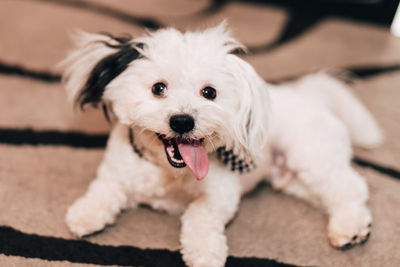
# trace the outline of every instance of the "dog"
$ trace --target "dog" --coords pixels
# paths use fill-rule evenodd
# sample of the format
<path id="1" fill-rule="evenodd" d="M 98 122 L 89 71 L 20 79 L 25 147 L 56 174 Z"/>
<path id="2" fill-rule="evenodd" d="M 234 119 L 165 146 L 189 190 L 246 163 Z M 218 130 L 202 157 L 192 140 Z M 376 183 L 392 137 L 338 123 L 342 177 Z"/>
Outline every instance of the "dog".
<path id="1" fill-rule="evenodd" d="M 370 232 L 372 217 L 366 203 L 368 199 L 368 188 L 363 178 L 350 165 L 353 144 L 361 147 L 372 148 L 382 144 L 384 137 L 372 115 L 349 91 L 343 83 L 324 73 L 317 73 L 283 85 L 273 85 L 264 81 L 249 64 L 242 59 L 239 52 L 247 49 L 234 38 L 223 21 L 219 26 L 196 32 L 182 32 L 172 28 L 161 29 L 136 38 L 79 32 L 76 47 L 64 60 L 65 70 L 63 78 L 69 98 L 82 108 L 88 105 L 102 107 L 113 126 L 102 163 L 98 169 L 97 176 L 83 196 L 75 201 L 66 214 L 66 223 L 73 234 L 80 237 L 102 230 L 107 225 L 113 224 L 121 210 L 145 203 L 155 209 L 181 215 L 181 232 L 180 237 L 182 257 L 188 266 L 224 266 L 228 253 L 225 226 L 233 217 L 238 209 L 241 196 L 265 179 L 276 189 L 305 200 L 322 209 L 329 215 L 328 236 L 330 244 L 338 249 L 366 241 Z"/>

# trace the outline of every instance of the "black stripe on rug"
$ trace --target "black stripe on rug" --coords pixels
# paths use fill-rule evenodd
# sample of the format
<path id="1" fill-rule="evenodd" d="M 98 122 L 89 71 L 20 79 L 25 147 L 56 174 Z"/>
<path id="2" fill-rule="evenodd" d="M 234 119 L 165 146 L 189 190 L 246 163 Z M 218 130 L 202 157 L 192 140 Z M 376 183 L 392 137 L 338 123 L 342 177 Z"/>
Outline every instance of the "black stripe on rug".
<path id="1" fill-rule="evenodd" d="M 0 129 L 0 143 L 12 145 L 35 145 L 65 146 L 92 149 L 103 149 L 106 145 L 108 134 L 86 134 L 78 132 L 64 132 L 52 130 L 50 131 L 38 131 L 31 129 Z M 357 157 L 353 159 L 354 163 L 362 167 L 372 169 L 382 174 L 398 179 L 400 179 L 400 171 L 391 167 L 383 166 Z"/>
<path id="2" fill-rule="evenodd" d="M 358 78 L 365 79 L 374 77 L 378 75 L 385 74 L 393 72 L 400 71 L 400 64 L 391 64 L 393 65 L 380 66 L 376 66 L 372 65 L 368 66 L 356 66 L 344 68 L 348 71 L 353 74 Z"/>
<path id="3" fill-rule="evenodd" d="M 277 39 L 272 42 L 252 47 L 247 48 L 253 54 L 257 54 L 269 52 L 295 39 L 300 37 L 313 28 L 317 24 L 331 17 L 342 17 L 347 19 L 371 22 L 379 25 L 390 26 L 396 10 L 398 0 L 384 0 L 380 1 L 356 0 L 351 1 L 347 0 L 324 1 L 318 0 L 299 1 L 297 0 L 214 0 L 204 9 L 197 15 L 204 16 L 209 16 L 221 11 L 228 4 L 234 2 L 241 2 L 257 4 L 267 6 L 273 6 L 283 8 L 287 13 L 287 19 Z"/>
<path id="4" fill-rule="evenodd" d="M 66 132 L 52 130 L 44 131 L 38 131 L 28 128 L 26 129 L 0 129 L 0 143 L 12 145 L 31 145 L 35 146 L 40 145 L 63 146 L 76 147 L 92 149 L 103 149 L 105 146 L 108 138 L 108 134 L 88 134 L 77 132 L 70 131 Z"/>
<path id="5" fill-rule="evenodd" d="M 333 68 L 327 71 L 326 73 L 330 74 L 334 77 L 347 83 L 351 83 L 357 80 L 366 80 L 380 75 L 389 74 L 395 72 L 400 71 L 400 63 L 394 63 L 396 64 L 384 65 L 374 65 L 356 66 L 352 66 Z M 275 80 L 267 80 L 267 82 L 274 84 L 279 84 L 296 81 L 302 77 L 313 73 L 305 73 L 294 76 L 283 77 Z"/>
<path id="6" fill-rule="evenodd" d="M 39 80 L 46 82 L 52 83 L 56 83 L 61 81 L 61 75 L 52 73 L 47 71 L 39 71 L 28 69 L 24 67 L 16 65 L 9 64 L 2 62 L 0 62 L 0 74 L 17 76 L 34 79 Z"/>
<path id="7" fill-rule="evenodd" d="M 394 178 L 400 179 L 400 171 L 390 167 L 382 166 L 378 164 L 356 157 L 354 157 L 352 161 L 359 166 L 372 169 L 378 172 Z"/>
<path id="8" fill-rule="evenodd" d="M 307 11 L 300 12 L 295 9 L 291 9 L 287 11 L 289 12 L 288 17 L 285 24 L 280 33 L 277 39 L 270 43 L 265 44 L 257 46 L 248 47 L 248 51 L 253 55 L 262 53 L 269 52 L 280 47 L 285 44 L 299 37 L 311 29 L 315 26 L 315 24 L 319 23 L 321 19 L 324 15 L 323 13 L 314 13 Z"/>
<path id="9" fill-rule="evenodd" d="M 319 16 L 321 20 L 332 17 L 337 17 L 371 23 L 384 26 L 390 26 L 394 17 L 398 4 L 398 0 L 331 0 L 327 1 L 315 0 L 302 1 L 294 0 L 212 0 L 207 7 L 198 13 L 198 15 L 207 15 L 209 16 L 219 12 L 228 4 L 234 2 L 242 2 L 248 4 L 256 4 L 266 6 L 270 6 L 290 11 L 309 13 L 309 16 Z M 323 13 L 323 17 L 319 15 Z"/>
<path id="10" fill-rule="evenodd" d="M 50 261 L 67 261 L 75 263 L 82 263 L 104 265 L 136 266 L 155 267 L 163 267 L 167 266 L 172 267 L 185 267 L 179 251 L 172 251 L 164 249 L 142 249 L 131 246 L 114 246 L 93 244 L 85 240 L 71 240 L 60 238 L 41 236 L 34 234 L 27 234 L 7 226 L 0 226 L 0 253 L 10 256 L 19 256 L 27 258 L 37 258 Z M 226 266 L 233 267 L 240 267 L 244 266 L 255 267 L 295 267 L 295 265 L 281 263 L 271 259 L 249 258 L 241 258 L 230 256 L 229 255 Z"/>

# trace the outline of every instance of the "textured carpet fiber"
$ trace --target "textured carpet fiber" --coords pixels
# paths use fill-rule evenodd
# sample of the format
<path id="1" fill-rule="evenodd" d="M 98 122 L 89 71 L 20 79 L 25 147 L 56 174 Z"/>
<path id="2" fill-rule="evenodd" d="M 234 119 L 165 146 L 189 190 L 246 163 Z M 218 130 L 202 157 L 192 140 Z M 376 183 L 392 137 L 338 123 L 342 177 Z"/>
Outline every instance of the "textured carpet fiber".
<path id="1" fill-rule="evenodd" d="M 78 197 L 82 195 L 95 175 L 108 136 L 109 126 L 99 111 L 91 110 L 83 114 L 74 114 L 60 83 L 60 75 L 55 66 L 66 54 L 72 45 L 67 35 L 77 28 L 92 32 L 129 33 L 135 36 L 143 34 L 143 26 L 152 29 L 170 25 L 183 29 L 197 29 L 215 25 L 226 17 L 236 37 L 249 47 L 251 53 L 245 57 L 267 81 L 280 82 L 322 69 L 349 69 L 359 76 L 351 85 L 353 91 L 367 106 L 375 116 L 388 138 L 383 146 L 371 151 L 355 149 L 354 167 L 367 178 L 371 197 L 369 202 L 374 218 L 371 238 L 366 244 L 344 251 L 338 251 L 329 246 L 326 235 L 327 217 L 320 211 L 296 199 L 271 190 L 268 185 L 261 185 L 243 200 L 237 217 L 227 228 L 229 250 L 228 266 L 400 266 L 400 88 L 400 39 L 392 36 L 388 30 L 388 22 L 393 14 L 387 7 L 391 3 L 361 12 L 324 7 L 305 8 L 298 5 L 290 6 L 291 1 L 265 1 L 261 4 L 238 1 L 184 0 L 117 0 L 0 0 L 0 266 L 183 266 L 179 251 L 179 218 L 143 207 L 126 211 L 120 216 L 116 224 L 99 233 L 80 240 L 74 239 L 65 226 L 63 218 L 68 206 Z"/>

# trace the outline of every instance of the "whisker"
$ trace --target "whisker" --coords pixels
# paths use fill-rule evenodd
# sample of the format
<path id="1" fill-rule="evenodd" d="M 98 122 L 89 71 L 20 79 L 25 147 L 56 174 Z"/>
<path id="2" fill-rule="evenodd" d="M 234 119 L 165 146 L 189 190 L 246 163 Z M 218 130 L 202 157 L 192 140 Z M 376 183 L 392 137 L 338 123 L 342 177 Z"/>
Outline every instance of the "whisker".
<path id="1" fill-rule="evenodd" d="M 213 148 L 213 151 L 216 152 L 216 148 L 215 145 L 212 140 L 212 136 L 211 135 L 207 135 L 206 137 L 209 141 Z"/>
<path id="2" fill-rule="evenodd" d="M 150 146 L 153 145 L 154 142 L 157 141 L 158 138 L 156 136 L 155 134 L 150 143 Z"/>
<path id="3" fill-rule="evenodd" d="M 205 138 L 211 145 L 212 146 L 214 153 L 216 150 L 215 146 L 211 138 L 211 135 L 209 134 L 204 134 L 204 133 L 203 131 L 199 129 L 199 130 L 201 133 Z"/>

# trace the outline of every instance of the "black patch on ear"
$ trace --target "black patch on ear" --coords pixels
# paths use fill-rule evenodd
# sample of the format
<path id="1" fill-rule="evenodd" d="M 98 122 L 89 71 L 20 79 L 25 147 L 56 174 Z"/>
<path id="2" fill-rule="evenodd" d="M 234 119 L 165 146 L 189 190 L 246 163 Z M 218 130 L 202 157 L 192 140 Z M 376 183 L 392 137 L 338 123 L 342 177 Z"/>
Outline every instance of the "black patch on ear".
<path id="1" fill-rule="evenodd" d="M 102 107 L 104 115 L 108 123 L 112 123 L 111 122 L 107 106 L 105 103 L 102 103 Z"/>
<path id="2" fill-rule="evenodd" d="M 114 37 L 111 35 L 107 35 L 111 38 L 118 42 L 118 44 L 112 44 L 102 41 L 106 46 L 118 49 L 118 51 L 101 59 L 94 67 L 89 75 L 89 77 L 76 100 L 76 104 L 78 104 L 82 110 L 86 104 L 90 104 L 95 107 L 100 103 L 106 86 L 119 75 L 128 67 L 129 63 L 136 59 L 143 57 L 135 48 L 131 42 L 131 37 Z M 140 48 L 141 43 L 136 46 Z"/>
<path id="3" fill-rule="evenodd" d="M 246 52 L 243 48 L 237 48 L 235 49 L 234 49 L 230 51 L 229 50 L 229 54 L 238 55 L 236 56 L 248 54 Z"/>
<path id="4" fill-rule="evenodd" d="M 105 32 L 100 32 L 100 34 L 104 35 L 118 42 L 117 44 L 112 44 L 108 42 L 104 41 L 97 41 L 101 43 L 102 43 L 111 48 L 118 48 L 118 49 L 125 45 L 129 45 L 131 42 L 133 38 L 130 34 L 126 34 L 119 36 L 115 36 L 109 33 Z"/>

